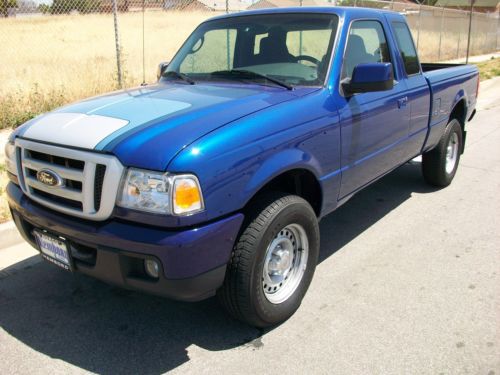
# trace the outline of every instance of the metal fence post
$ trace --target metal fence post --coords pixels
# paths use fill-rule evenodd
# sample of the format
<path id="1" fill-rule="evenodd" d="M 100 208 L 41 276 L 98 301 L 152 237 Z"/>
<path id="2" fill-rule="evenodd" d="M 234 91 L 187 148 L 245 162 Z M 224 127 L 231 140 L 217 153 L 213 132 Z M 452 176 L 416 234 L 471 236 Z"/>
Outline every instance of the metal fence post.
<path id="1" fill-rule="evenodd" d="M 469 17 L 468 39 L 467 42 L 466 61 L 465 63 L 467 64 L 468 62 L 470 49 L 471 35 L 472 18 L 473 12 L 473 8 L 474 0 L 471 0 L 470 6 Z"/>
<path id="2" fill-rule="evenodd" d="M 122 80 L 121 59 L 121 55 L 119 37 L 118 19 L 117 16 L 117 0 L 112 0 L 113 2 L 113 14 L 114 20 L 115 42 L 116 53 L 117 65 L 117 74 L 118 84 L 119 88 L 122 88 Z"/>
<path id="3" fill-rule="evenodd" d="M 419 51 L 419 42 L 420 36 L 421 22 L 422 6 L 423 5 L 419 4 L 419 13 L 418 22 L 417 39 L 417 51 Z"/>
<path id="4" fill-rule="evenodd" d="M 460 58 L 459 57 L 460 49 L 461 33 L 461 28 L 459 28 L 458 33 L 457 50 L 456 59 Z"/>
<path id="5" fill-rule="evenodd" d="M 499 50 L 500 48 L 499 39 L 500 41 L 500 33 L 498 31 L 500 28 L 500 15 L 497 19 L 497 24 L 496 41 L 496 50 Z"/>
<path id="6" fill-rule="evenodd" d="M 228 14 L 229 12 L 229 0 L 226 0 L 225 3 L 225 13 Z"/>
<path id="7" fill-rule="evenodd" d="M 438 56 L 438 61 L 441 61 L 441 55 L 442 37 L 444 21 L 444 7 L 442 7 L 441 24 L 439 38 Z"/>
<path id="8" fill-rule="evenodd" d="M 143 0 L 142 3 L 142 50 L 143 60 L 142 58 L 143 67 L 142 65 L 143 75 L 143 80 L 142 85 L 146 85 L 146 82 L 145 77 L 146 79 L 145 70 L 145 0 Z"/>
<path id="9" fill-rule="evenodd" d="M 302 29 L 299 33 L 299 55 L 302 55 L 302 48 L 303 40 Z M 299 6 L 302 7 L 303 3 L 303 0 L 300 0 L 299 2 Z"/>
<path id="10" fill-rule="evenodd" d="M 229 70 L 231 69 L 230 62 L 231 57 L 230 50 L 230 38 L 229 29 L 227 29 L 226 32 L 226 46 L 227 46 L 226 50 L 227 66 L 227 70 Z"/>

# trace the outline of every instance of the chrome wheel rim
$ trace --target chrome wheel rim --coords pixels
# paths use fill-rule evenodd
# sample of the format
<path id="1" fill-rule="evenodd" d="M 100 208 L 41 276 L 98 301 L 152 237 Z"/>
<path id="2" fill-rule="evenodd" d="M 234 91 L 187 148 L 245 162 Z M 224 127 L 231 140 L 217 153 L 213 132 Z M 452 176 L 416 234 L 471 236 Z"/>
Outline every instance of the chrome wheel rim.
<path id="1" fill-rule="evenodd" d="M 457 161 L 459 149 L 459 141 L 458 136 L 456 132 L 454 132 L 451 136 L 449 142 L 447 146 L 446 155 L 446 164 L 445 168 L 447 174 L 451 174 L 453 171 L 455 167 Z"/>
<path id="2" fill-rule="evenodd" d="M 264 294 L 268 301 L 274 304 L 278 304 L 287 300 L 295 291 L 299 285 L 306 269 L 309 249 L 308 239 L 304 228 L 300 225 L 295 223 L 286 226 L 278 232 L 267 248 L 264 263 L 262 274 L 262 286 Z"/>

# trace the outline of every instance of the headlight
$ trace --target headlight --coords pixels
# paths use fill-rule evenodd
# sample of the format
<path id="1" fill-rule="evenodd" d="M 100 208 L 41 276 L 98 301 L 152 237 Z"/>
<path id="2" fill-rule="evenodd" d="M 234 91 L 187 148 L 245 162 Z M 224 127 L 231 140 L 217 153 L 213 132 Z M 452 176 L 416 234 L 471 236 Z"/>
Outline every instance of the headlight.
<path id="1" fill-rule="evenodd" d="M 12 174 L 17 176 L 16 159 L 16 148 L 14 144 L 10 142 L 8 142 L 5 146 L 5 159 L 6 167 L 7 171 L 11 173 Z"/>
<path id="2" fill-rule="evenodd" d="M 121 193 L 117 201 L 118 205 L 123 207 L 156 213 L 182 215 L 188 215 L 204 210 L 201 188 L 197 179 L 194 175 L 170 175 L 152 171 L 129 168 L 123 180 Z"/>

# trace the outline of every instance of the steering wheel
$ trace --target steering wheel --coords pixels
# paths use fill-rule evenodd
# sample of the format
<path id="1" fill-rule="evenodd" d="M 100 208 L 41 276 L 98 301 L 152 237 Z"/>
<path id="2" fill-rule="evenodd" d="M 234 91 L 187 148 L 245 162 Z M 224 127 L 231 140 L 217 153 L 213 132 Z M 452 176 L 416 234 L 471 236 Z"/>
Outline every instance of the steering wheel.
<path id="1" fill-rule="evenodd" d="M 306 61 L 310 62 L 316 65 L 317 66 L 318 66 L 322 63 L 319 60 L 311 56 L 307 55 L 300 55 L 295 57 L 295 61 L 298 62 L 303 60 Z"/>

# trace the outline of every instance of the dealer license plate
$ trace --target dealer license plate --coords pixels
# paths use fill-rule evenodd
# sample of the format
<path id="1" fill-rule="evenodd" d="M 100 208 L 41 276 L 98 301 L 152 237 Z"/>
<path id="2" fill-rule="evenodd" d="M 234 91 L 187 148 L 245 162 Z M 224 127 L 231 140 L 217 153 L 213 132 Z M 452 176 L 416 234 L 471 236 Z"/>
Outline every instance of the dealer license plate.
<path id="1" fill-rule="evenodd" d="M 72 263 L 67 244 L 64 240 L 60 238 L 38 230 L 34 230 L 33 233 L 35 237 L 37 243 L 41 252 L 42 257 L 48 261 L 68 271 L 73 271 Z"/>

